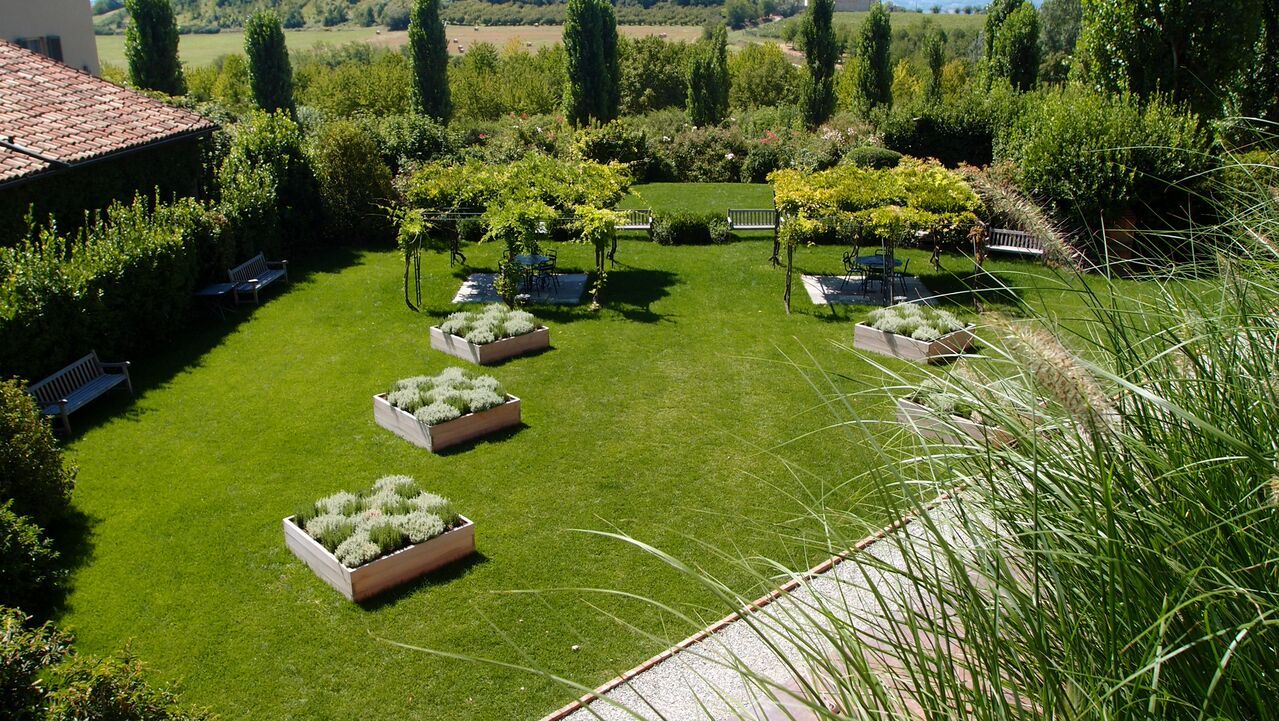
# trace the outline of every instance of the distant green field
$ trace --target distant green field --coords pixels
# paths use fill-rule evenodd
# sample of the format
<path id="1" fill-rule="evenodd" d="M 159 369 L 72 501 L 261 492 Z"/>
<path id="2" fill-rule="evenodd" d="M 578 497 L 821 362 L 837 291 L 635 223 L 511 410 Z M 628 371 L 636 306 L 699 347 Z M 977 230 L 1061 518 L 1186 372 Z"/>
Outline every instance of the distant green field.
<path id="1" fill-rule="evenodd" d="M 963 29 L 970 33 L 977 33 L 984 27 L 985 14 L 968 15 L 947 13 L 921 13 L 893 12 L 890 17 L 893 28 L 911 28 L 926 22 L 933 23 L 944 31 L 949 32 L 956 29 Z M 800 15 L 785 20 L 731 33 L 729 38 L 738 43 L 767 38 L 771 39 L 780 37 L 783 28 L 786 24 L 800 22 Z M 836 12 L 832 23 L 837 27 L 846 26 L 853 28 L 859 27 L 868 13 L 864 12 Z"/>
<path id="2" fill-rule="evenodd" d="M 179 51 L 183 63 L 193 65 L 206 64 L 221 56 L 243 51 L 243 33 L 238 31 L 225 31 L 217 34 L 185 34 L 180 36 Z M 290 49 L 297 50 L 309 48 L 321 43 L 340 45 L 352 42 L 373 40 L 377 35 L 375 28 L 346 28 L 339 30 L 286 30 L 286 41 Z M 96 41 L 101 62 L 119 65 L 124 65 L 124 35 L 98 35 Z"/>

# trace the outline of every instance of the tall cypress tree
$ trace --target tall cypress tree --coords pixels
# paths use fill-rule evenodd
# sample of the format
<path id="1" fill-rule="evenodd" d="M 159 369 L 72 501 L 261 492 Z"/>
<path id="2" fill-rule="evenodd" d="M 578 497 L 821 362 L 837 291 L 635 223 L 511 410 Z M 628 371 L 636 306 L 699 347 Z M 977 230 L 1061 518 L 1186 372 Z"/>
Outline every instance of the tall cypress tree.
<path id="1" fill-rule="evenodd" d="M 929 72 L 925 88 L 925 96 L 928 101 L 933 102 L 939 101 L 942 96 L 942 81 L 944 62 L 944 51 L 946 40 L 945 32 L 935 28 L 926 36 L 923 48 L 923 53 Z"/>
<path id="2" fill-rule="evenodd" d="M 257 106 L 266 111 L 287 110 L 291 115 L 294 111 L 294 104 L 291 67 L 284 35 L 277 14 L 270 10 L 253 13 L 245 27 L 245 51 L 249 61 L 250 84 Z"/>
<path id="3" fill-rule="evenodd" d="M 710 36 L 697 44 L 690 54 L 688 77 L 687 109 L 691 123 L 696 126 L 718 124 L 727 116 L 729 100 L 730 81 L 727 60 L 727 46 L 726 27 L 720 23 L 711 31 Z"/>
<path id="4" fill-rule="evenodd" d="M 1000 28 L 1008 16 L 1024 4 L 1025 0 L 992 0 L 987 10 L 987 17 L 983 37 L 984 47 L 983 58 L 988 60 L 993 55 L 995 40 Z"/>
<path id="5" fill-rule="evenodd" d="M 172 95 L 182 95 L 187 91 L 181 65 L 178 56 L 178 34 L 176 21 L 169 0 L 126 0 L 125 7 L 130 19 L 126 32 L 125 50 L 130 80 L 136 87 L 163 92 Z"/>
<path id="6" fill-rule="evenodd" d="M 1041 59 L 1039 15 L 1033 6 L 1027 2 L 1009 14 L 998 30 L 989 63 L 991 76 L 1007 78 L 1016 89 L 1023 92 L 1033 89 L 1037 79 Z"/>
<path id="7" fill-rule="evenodd" d="M 592 121 L 605 122 L 616 118 L 620 101 L 620 73 L 617 49 L 618 45 L 615 14 L 610 0 L 568 0 L 563 32 L 566 61 L 567 82 L 564 94 L 565 115 L 575 125 L 583 125 Z"/>
<path id="8" fill-rule="evenodd" d="M 857 47 L 857 87 L 867 110 L 880 106 L 892 106 L 891 23 L 888 12 L 878 1 L 871 9 L 860 29 Z"/>
<path id="9" fill-rule="evenodd" d="M 448 48 L 444 27 L 439 16 L 439 0 L 415 0 L 411 13 L 408 33 L 410 62 L 412 69 L 412 101 L 414 112 L 427 115 L 446 123 L 451 113 L 451 102 L 447 78 Z"/>
<path id="10" fill-rule="evenodd" d="M 833 0 L 811 0 L 806 11 L 801 30 L 803 40 L 805 44 L 805 61 L 807 72 L 802 93 L 802 106 L 805 122 L 809 127 L 816 127 L 825 121 L 833 112 L 835 103 L 834 86 L 835 66 L 841 52 L 832 27 Z"/>

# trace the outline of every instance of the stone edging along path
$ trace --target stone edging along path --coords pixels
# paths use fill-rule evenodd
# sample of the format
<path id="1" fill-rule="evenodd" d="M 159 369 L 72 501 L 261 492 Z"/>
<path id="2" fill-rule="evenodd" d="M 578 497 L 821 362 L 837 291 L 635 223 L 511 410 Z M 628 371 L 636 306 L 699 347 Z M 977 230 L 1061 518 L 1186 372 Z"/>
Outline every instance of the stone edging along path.
<path id="1" fill-rule="evenodd" d="M 669 662 L 687 651 L 695 663 L 716 652 L 710 651 L 699 654 L 694 648 L 717 639 L 723 641 L 725 647 L 731 647 L 734 642 L 723 638 L 729 630 L 744 630 L 746 640 L 758 635 L 750 628 L 741 629 L 745 617 L 759 613 L 775 602 L 788 598 L 795 592 L 825 577 L 855 555 L 873 551 L 875 546 L 894 534 L 902 532 L 921 516 L 919 512 L 907 515 L 864 539 L 847 551 L 832 557 L 787 583 L 633 668 L 606 682 L 591 692 L 543 717 L 540 721 L 574 721 L 578 719 L 617 718 L 658 718 L 676 720 L 709 718 L 707 709 L 724 700 L 695 695 L 689 681 L 707 682 L 700 672 Z M 773 712 L 761 707 L 771 705 L 756 698 L 739 698 L 737 709 L 753 709 L 755 716 L 762 719 L 807 717 L 793 708 L 783 708 L 773 701 Z M 929 514 L 955 500 L 955 494 L 948 491 L 923 507 L 922 514 Z M 631 712 L 624 711 L 612 703 L 599 701 L 606 696 L 620 702 Z M 706 660 L 707 667 L 724 666 L 723 662 Z M 944 524 L 946 519 L 934 517 L 935 522 Z M 655 678 L 670 669 L 665 678 Z M 722 691 L 716 687 L 714 694 L 721 695 Z M 687 697 L 680 700 L 680 691 Z M 751 654 L 743 653 L 743 660 Z"/>

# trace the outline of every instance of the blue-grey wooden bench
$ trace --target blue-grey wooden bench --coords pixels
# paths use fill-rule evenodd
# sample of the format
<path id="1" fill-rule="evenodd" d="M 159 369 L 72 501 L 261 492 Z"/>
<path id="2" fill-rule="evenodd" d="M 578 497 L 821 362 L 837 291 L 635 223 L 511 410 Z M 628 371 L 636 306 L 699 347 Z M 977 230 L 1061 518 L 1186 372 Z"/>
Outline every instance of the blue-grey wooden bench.
<path id="1" fill-rule="evenodd" d="M 991 237 L 985 245 L 986 252 L 999 252 L 1035 256 L 1043 256 L 1045 252 L 1045 245 L 1042 239 L 1027 232 L 1005 229 L 991 229 Z"/>
<path id="2" fill-rule="evenodd" d="M 267 261 L 262 253 L 228 271 L 230 282 L 236 284 L 234 291 L 237 304 L 241 296 L 251 294 L 254 302 L 259 303 L 259 290 L 282 277 L 285 282 L 289 282 L 287 266 L 287 261 Z"/>
<path id="3" fill-rule="evenodd" d="M 28 392 L 36 399 L 44 415 L 51 417 L 60 417 L 65 431 L 70 435 L 69 415 L 93 400 L 123 383 L 132 396 L 133 390 L 129 373 L 129 362 L 105 363 L 100 361 L 95 350 L 89 354 L 28 388 Z"/>
<path id="4" fill-rule="evenodd" d="M 652 227 L 652 211 L 648 209 L 623 209 L 619 211 L 624 215 L 623 222 L 616 226 L 616 230 L 621 231 L 651 231 Z"/>
<path id="5" fill-rule="evenodd" d="M 773 209 L 727 209 L 727 219 L 730 230 L 777 230 L 777 212 Z"/>

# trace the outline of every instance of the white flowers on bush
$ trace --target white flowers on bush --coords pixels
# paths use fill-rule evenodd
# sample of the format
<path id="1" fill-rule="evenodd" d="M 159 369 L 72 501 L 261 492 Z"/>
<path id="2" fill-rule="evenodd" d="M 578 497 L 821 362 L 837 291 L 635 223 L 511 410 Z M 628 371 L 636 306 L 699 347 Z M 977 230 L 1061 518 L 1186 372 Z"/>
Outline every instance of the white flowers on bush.
<path id="1" fill-rule="evenodd" d="M 462 412 L 456 406 L 440 401 L 435 401 L 428 405 L 420 408 L 414 412 L 415 419 L 426 425 L 435 425 L 453 420 L 461 416 Z"/>
<path id="2" fill-rule="evenodd" d="M 535 317 L 530 313 L 523 311 L 513 311 L 501 304 L 490 304 L 479 311 L 469 312 L 464 311 L 451 314 L 438 326 L 443 332 L 462 337 L 473 344 L 484 345 L 501 339 L 530 333 L 538 327 Z"/>
<path id="3" fill-rule="evenodd" d="M 950 333 L 963 329 L 966 325 L 947 310 L 909 303 L 904 303 L 872 311 L 869 315 L 869 325 L 875 329 L 924 341 L 934 341 Z"/>
<path id="4" fill-rule="evenodd" d="M 413 414 L 422 424 L 433 425 L 449 421 L 465 414 L 489 409 L 505 402 L 506 395 L 499 381 L 490 376 L 472 376 L 462 369 L 453 367 L 436 376 L 419 376 L 398 381 L 393 384 L 387 394 L 387 400 L 392 406 Z"/>
<path id="5" fill-rule="evenodd" d="M 443 533 L 460 521 L 449 501 L 436 494 L 425 491 L 409 476 L 397 475 L 380 478 L 372 488 L 359 494 L 341 492 L 320 500 L 298 513 L 295 519 L 296 524 L 327 548 L 346 567 L 355 568 L 379 557 L 392 553 L 409 544 L 422 543 Z"/>

